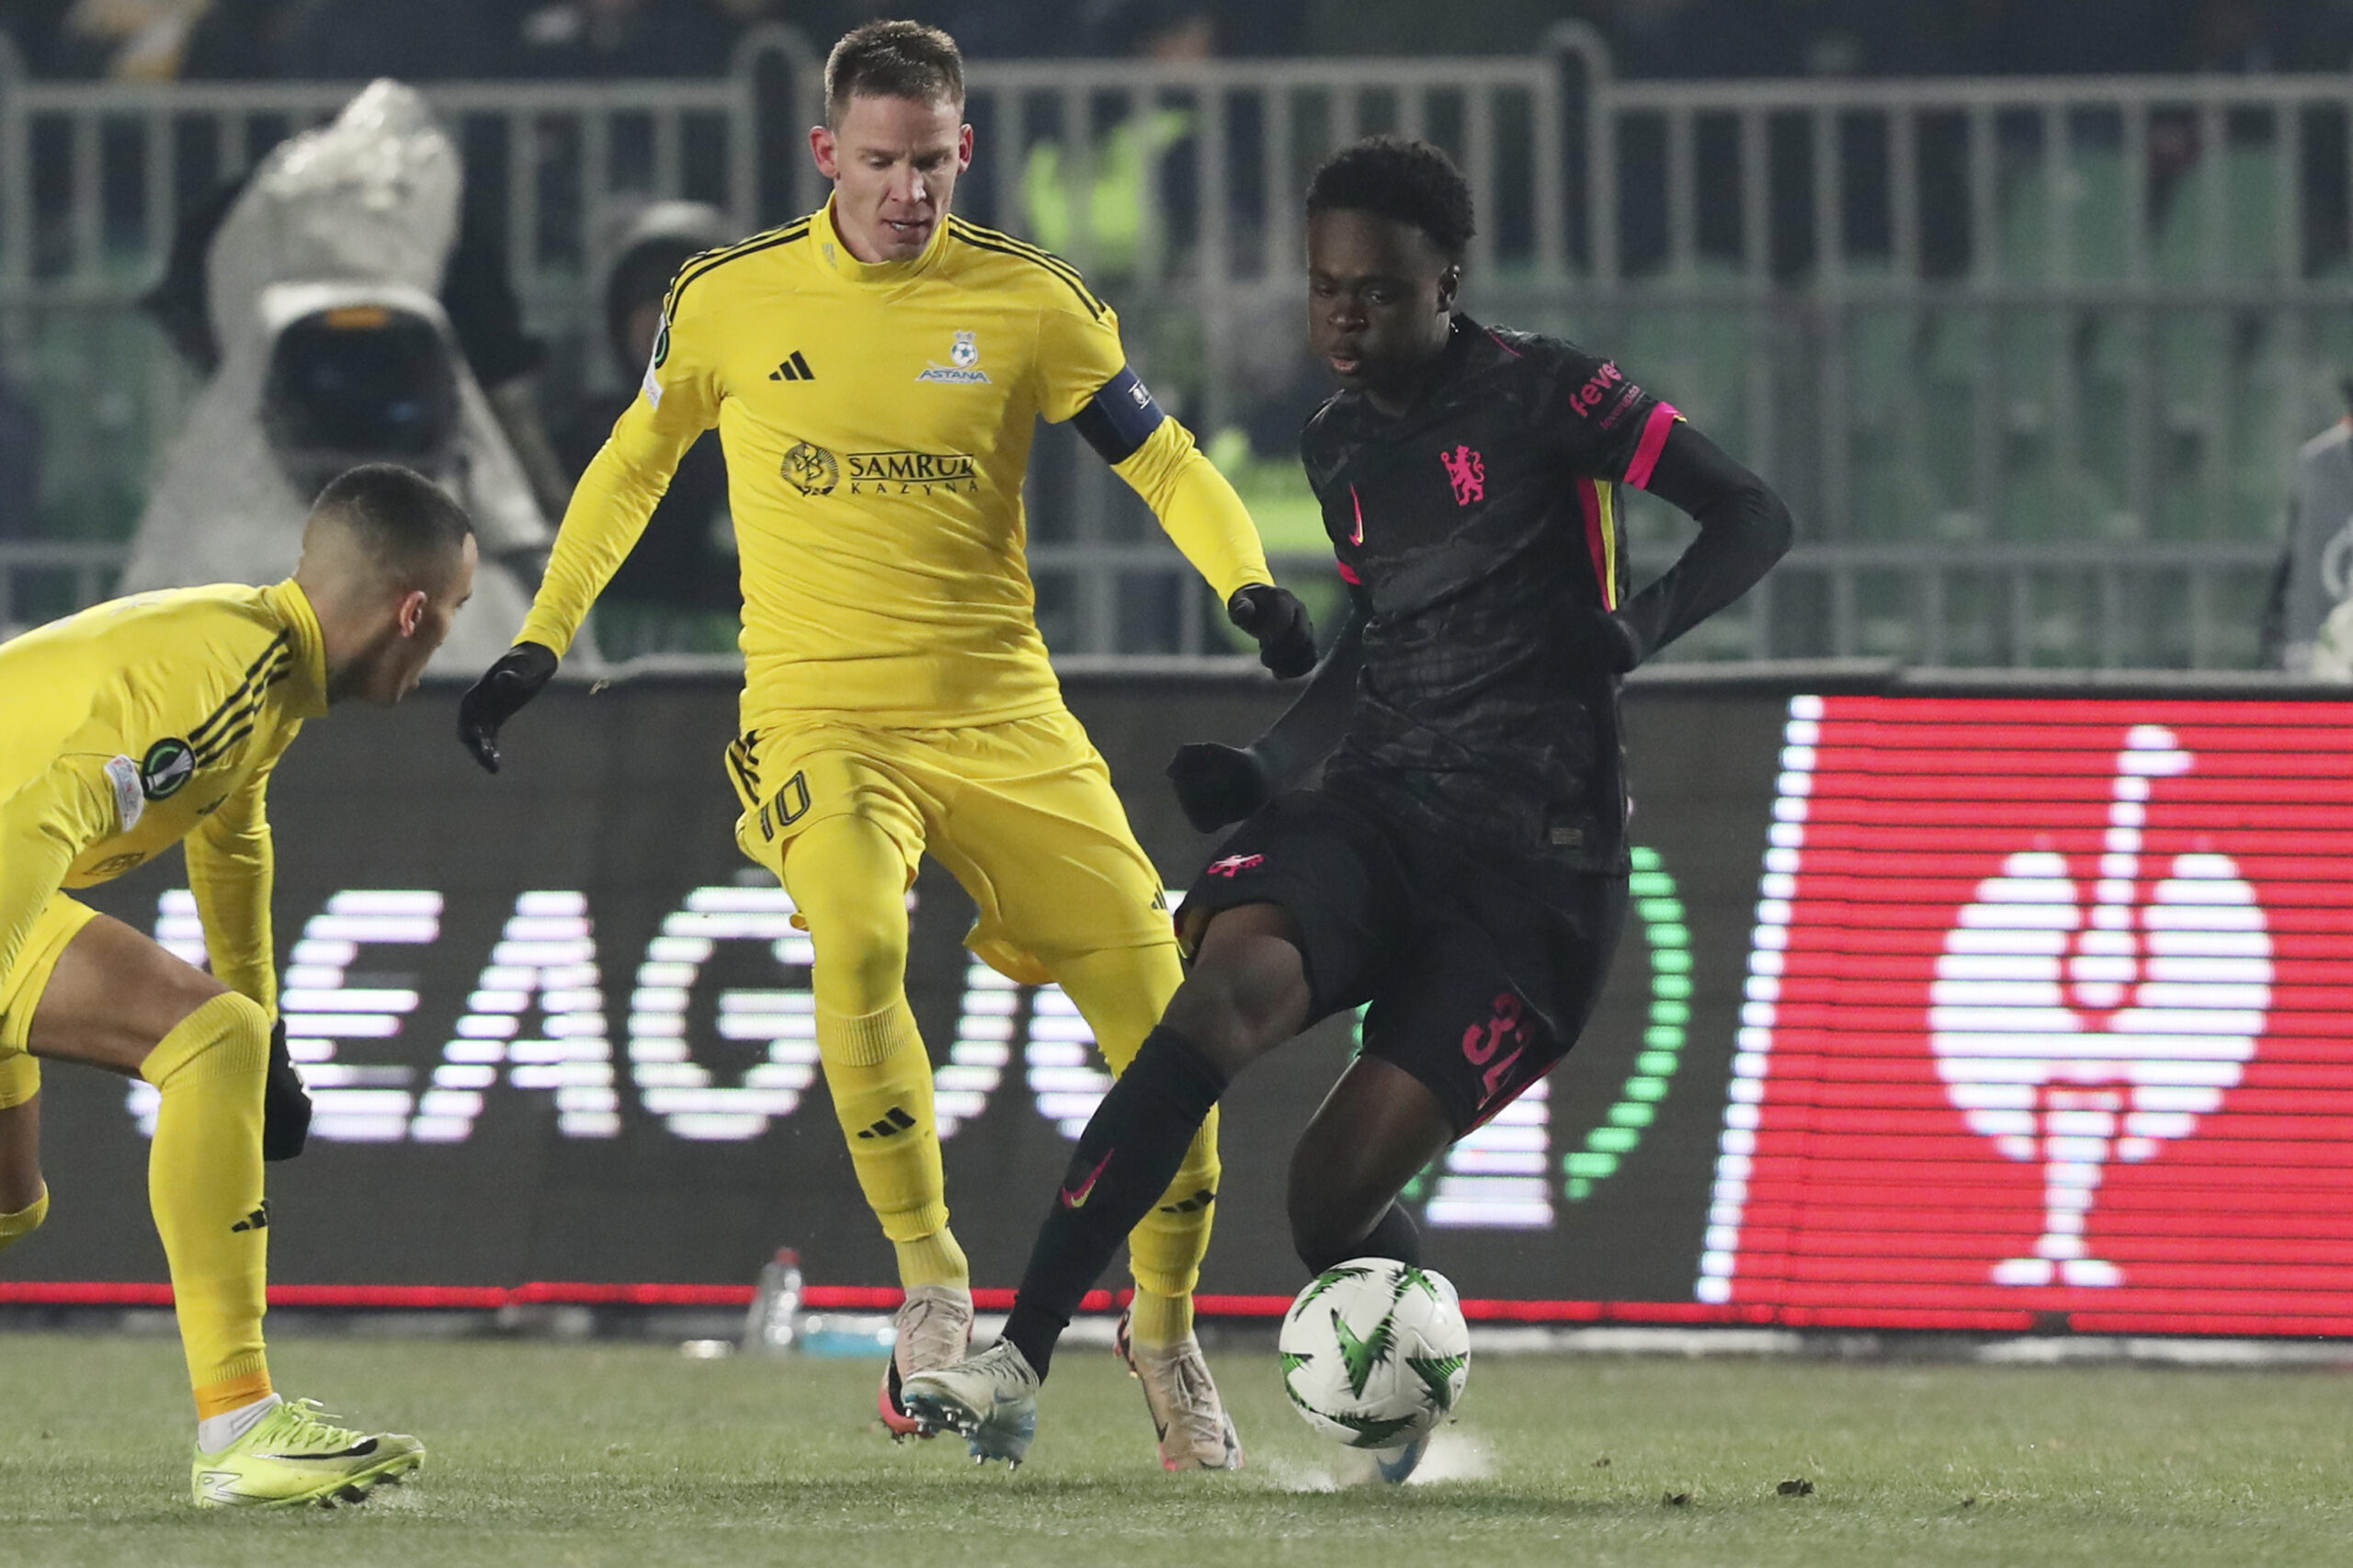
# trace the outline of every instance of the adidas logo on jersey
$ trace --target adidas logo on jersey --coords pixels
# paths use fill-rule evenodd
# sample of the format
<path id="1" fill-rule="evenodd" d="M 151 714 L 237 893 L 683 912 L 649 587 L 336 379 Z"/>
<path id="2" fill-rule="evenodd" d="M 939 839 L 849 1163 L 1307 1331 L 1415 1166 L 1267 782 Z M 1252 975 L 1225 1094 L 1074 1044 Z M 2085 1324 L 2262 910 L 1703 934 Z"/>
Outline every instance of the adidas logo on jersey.
<path id="1" fill-rule="evenodd" d="M 815 380 L 813 371 L 801 351 L 795 350 L 770 373 L 769 380 L 779 381 L 812 381 Z"/>

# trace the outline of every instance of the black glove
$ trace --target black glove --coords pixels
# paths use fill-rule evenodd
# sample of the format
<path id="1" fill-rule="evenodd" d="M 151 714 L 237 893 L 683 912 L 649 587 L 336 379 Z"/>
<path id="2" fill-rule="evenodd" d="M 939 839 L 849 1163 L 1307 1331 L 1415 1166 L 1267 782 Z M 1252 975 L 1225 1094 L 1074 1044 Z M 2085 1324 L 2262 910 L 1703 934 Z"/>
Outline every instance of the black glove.
<path id="1" fill-rule="evenodd" d="M 1210 742 L 1181 746 L 1166 770 L 1186 816 L 1197 830 L 1206 833 L 1249 816 L 1267 801 L 1272 790 L 1264 766 L 1256 753 Z"/>
<path id="2" fill-rule="evenodd" d="M 535 642 L 522 642 L 500 657 L 461 699 L 458 721 L 459 737 L 486 771 L 495 774 L 501 766 L 497 740 L 500 727 L 539 693 L 557 671 L 559 661 L 553 651 Z"/>
<path id="3" fill-rule="evenodd" d="M 286 1027 L 282 1019 L 273 1025 L 264 1098 L 263 1159 L 268 1162 L 290 1160 L 302 1153 L 313 1109 L 302 1080 L 292 1062 L 287 1043 Z"/>
<path id="4" fill-rule="evenodd" d="M 1306 608 L 1289 591 L 1270 585 L 1254 584 L 1238 590 L 1226 605 L 1231 622 L 1259 643 L 1261 663 L 1279 679 L 1291 679 L 1310 673 L 1317 660 L 1313 627 Z"/>

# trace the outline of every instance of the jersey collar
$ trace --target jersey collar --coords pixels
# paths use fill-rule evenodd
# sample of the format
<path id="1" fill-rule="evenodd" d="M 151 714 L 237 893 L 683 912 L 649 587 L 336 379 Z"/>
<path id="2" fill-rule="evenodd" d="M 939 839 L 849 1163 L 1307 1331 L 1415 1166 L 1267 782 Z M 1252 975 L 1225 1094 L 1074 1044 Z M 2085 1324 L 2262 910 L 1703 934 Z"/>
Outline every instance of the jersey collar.
<path id="1" fill-rule="evenodd" d="M 327 710 L 326 682 L 324 639 L 315 610 L 302 588 L 291 577 L 260 590 L 263 600 L 291 636 L 295 656 L 290 674 L 286 708 L 298 719 L 322 718 Z"/>
<path id="2" fill-rule="evenodd" d="M 907 280 L 926 273 L 934 265 L 945 247 L 949 220 L 943 214 L 923 253 L 904 261 L 865 263 L 855 256 L 842 241 L 833 220 L 834 199 L 830 198 L 811 221 L 811 237 L 817 242 L 814 254 L 821 265 L 834 275 L 851 284 L 882 284 Z"/>

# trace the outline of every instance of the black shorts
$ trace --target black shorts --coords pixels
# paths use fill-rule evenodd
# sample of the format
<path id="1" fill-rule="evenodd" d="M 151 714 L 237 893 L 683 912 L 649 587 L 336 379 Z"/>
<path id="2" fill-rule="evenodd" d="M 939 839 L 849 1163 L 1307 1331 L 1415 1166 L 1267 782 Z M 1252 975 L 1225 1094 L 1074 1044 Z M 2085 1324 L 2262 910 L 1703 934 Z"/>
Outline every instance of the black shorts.
<path id="1" fill-rule="evenodd" d="M 1180 928 L 1189 953 L 1211 914 L 1254 902 L 1281 905 L 1302 928 L 1313 1021 L 1365 1005 L 1363 1051 L 1405 1070 L 1437 1095 L 1461 1136 L 1493 1116 L 1558 1063 L 1576 1040 L 1598 998 L 1628 908 L 1628 881 L 1622 873 L 1516 875 L 1415 829 L 1313 788 L 1280 796 L 1238 826 L 1191 886 L 1180 909 Z"/>

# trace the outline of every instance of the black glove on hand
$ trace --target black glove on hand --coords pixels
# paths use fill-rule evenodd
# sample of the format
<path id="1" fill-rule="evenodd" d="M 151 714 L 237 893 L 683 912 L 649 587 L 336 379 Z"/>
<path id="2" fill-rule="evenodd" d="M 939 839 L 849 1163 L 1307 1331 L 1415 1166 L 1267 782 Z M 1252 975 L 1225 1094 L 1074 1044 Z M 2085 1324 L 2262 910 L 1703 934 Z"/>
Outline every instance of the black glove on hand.
<path id="1" fill-rule="evenodd" d="M 1166 770 L 1187 818 L 1197 830 L 1207 833 L 1252 814 L 1267 801 L 1272 789 L 1265 768 L 1256 753 L 1222 744 L 1204 743 L 1181 746 Z"/>
<path id="2" fill-rule="evenodd" d="M 500 768 L 500 756 L 497 743 L 499 729 L 546 686 L 558 668 L 558 655 L 541 644 L 519 642 L 492 665 L 461 699 L 458 720 L 459 736 L 483 767 L 494 775 Z"/>
<path id="3" fill-rule="evenodd" d="M 1259 643 L 1261 663 L 1279 679 L 1291 679 L 1310 673 L 1317 660 L 1313 626 L 1304 606 L 1289 591 L 1270 585 L 1254 584 L 1238 590 L 1226 605 L 1230 621 Z"/>
<path id="4" fill-rule="evenodd" d="M 284 1021 L 273 1024 L 264 1098 L 263 1158 L 267 1162 L 288 1161 L 302 1153 L 313 1109 L 304 1084 L 290 1060 Z"/>

